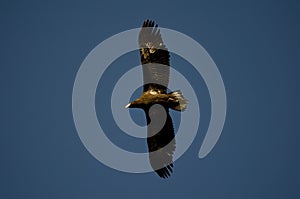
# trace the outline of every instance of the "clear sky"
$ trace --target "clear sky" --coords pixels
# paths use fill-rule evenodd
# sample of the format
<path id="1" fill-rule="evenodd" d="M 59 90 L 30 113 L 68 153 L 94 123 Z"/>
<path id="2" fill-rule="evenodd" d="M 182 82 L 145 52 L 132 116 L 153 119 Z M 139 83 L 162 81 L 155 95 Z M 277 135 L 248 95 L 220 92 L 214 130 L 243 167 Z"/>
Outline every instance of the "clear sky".
<path id="1" fill-rule="evenodd" d="M 130 1 L 35 1 L 6 1 L 0 1 L 0 54 L 1 122 L 0 145 L 0 198 L 167 198 L 228 198 L 232 199 L 249 198 L 299 198 L 300 179 L 299 132 L 299 52 L 299 12 L 300 4 L 296 1 L 232 1 Z M 201 122 L 197 136 L 190 148 L 175 164 L 175 170 L 170 179 L 162 180 L 155 173 L 131 174 L 114 170 L 102 164 L 91 155 L 82 144 L 75 128 L 72 115 L 72 89 L 76 74 L 83 60 L 92 49 L 102 41 L 115 34 L 128 29 L 139 27 L 143 20 L 148 18 L 155 20 L 160 26 L 180 31 L 190 36 L 202 45 L 215 61 L 222 75 L 227 94 L 228 108 L 226 122 L 221 137 L 212 152 L 205 159 L 198 159 L 198 152 L 208 125 L 210 114 L 210 103 L 206 87 L 201 77 L 195 74 L 185 61 L 172 54 L 172 62 L 188 78 L 195 87 L 201 108 Z M 117 59 L 106 72 L 106 76 L 102 79 L 106 86 L 99 86 L 96 96 L 98 117 L 108 130 L 107 136 L 116 144 L 129 150 L 146 150 L 146 143 L 142 140 L 131 140 L 120 131 L 114 123 L 105 100 L 113 87 L 114 78 L 137 64 L 139 58 L 136 51 Z M 132 117 L 143 116 L 142 112 L 131 111 Z M 173 113 L 174 120 L 178 120 L 178 114 Z M 103 96 L 104 104 L 98 103 Z"/>

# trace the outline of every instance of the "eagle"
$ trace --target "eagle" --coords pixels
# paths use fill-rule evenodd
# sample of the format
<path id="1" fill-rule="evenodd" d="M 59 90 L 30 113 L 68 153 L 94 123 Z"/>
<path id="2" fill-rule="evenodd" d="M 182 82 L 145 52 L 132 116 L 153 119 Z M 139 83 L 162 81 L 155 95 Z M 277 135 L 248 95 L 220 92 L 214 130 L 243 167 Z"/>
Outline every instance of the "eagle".
<path id="1" fill-rule="evenodd" d="M 140 56 L 143 72 L 143 91 L 141 96 L 137 99 L 125 106 L 125 108 L 139 108 L 145 111 L 147 123 L 147 143 L 148 147 L 150 164 L 154 171 L 162 178 L 168 178 L 173 171 L 173 156 L 176 146 L 175 136 L 172 119 L 169 113 L 169 109 L 180 111 L 184 111 L 187 106 L 188 100 L 184 98 L 180 90 L 172 92 L 168 92 L 168 87 L 170 72 L 170 53 L 164 44 L 157 24 L 151 20 L 145 20 L 140 31 L 138 40 Z"/>

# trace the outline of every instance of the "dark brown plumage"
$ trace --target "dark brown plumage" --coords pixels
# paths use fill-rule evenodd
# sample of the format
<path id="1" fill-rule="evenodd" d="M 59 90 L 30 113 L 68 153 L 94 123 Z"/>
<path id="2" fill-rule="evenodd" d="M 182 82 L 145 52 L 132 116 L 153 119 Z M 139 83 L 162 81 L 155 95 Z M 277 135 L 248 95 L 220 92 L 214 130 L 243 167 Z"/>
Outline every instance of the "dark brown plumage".
<path id="1" fill-rule="evenodd" d="M 149 153 L 149 158 L 151 166 L 160 177 L 164 178 L 169 177 L 173 170 L 173 155 L 175 148 L 174 130 L 172 120 L 169 114 L 169 108 L 179 111 L 183 111 L 186 109 L 187 101 L 183 96 L 180 91 L 178 91 L 167 93 L 167 89 L 169 81 L 170 69 L 170 55 L 167 49 L 163 43 L 159 28 L 152 20 L 145 20 L 139 35 L 140 56 L 143 69 L 143 78 L 144 82 L 143 91 L 141 97 L 127 105 L 126 108 L 139 108 L 143 109 L 146 115 L 148 127 L 147 128 L 147 141 Z"/>

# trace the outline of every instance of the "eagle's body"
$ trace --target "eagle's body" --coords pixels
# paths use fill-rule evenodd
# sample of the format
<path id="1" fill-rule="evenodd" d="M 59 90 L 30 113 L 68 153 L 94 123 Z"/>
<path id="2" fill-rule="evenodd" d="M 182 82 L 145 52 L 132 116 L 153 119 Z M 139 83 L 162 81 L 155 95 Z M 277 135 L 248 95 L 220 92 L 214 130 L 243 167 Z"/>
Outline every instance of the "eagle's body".
<path id="1" fill-rule="evenodd" d="M 136 100 L 127 105 L 129 108 L 141 108 L 145 110 L 146 110 L 155 104 L 159 104 L 166 108 L 170 108 L 175 110 L 182 111 L 186 108 L 186 104 L 181 104 L 179 103 L 180 99 L 179 98 L 183 95 L 178 91 L 177 91 L 169 93 L 161 93 L 161 91 L 152 89 L 145 92 L 143 92 L 142 96 Z"/>
<path id="2" fill-rule="evenodd" d="M 186 109 L 187 101 L 183 96 L 180 91 L 176 91 L 168 93 L 167 90 L 169 80 L 170 62 L 169 60 L 170 56 L 168 50 L 164 45 L 157 25 L 154 26 L 154 22 L 149 20 L 145 20 L 139 35 L 139 41 L 141 62 L 143 66 L 143 75 L 144 83 L 143 92 L 140 98 L 128 104 L 125 108 L 140 108 L 144 110 L 147 120 L 147 140 L 150 164 L 159 176 L 164 178 L 171 175 L 173 164 L 172 158 L 175 150 L 175 135 L 172 120 L 169 114 L 169 108 L 179 111 L 183 111 Z"/>

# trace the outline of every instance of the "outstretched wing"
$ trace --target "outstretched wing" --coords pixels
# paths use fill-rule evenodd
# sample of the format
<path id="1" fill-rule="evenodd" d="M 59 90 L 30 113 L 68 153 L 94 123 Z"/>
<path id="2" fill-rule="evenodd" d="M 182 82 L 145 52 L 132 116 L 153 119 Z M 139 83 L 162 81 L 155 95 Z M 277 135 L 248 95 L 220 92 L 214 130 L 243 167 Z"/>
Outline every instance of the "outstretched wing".
<path id="1" fill-rule="evenodd" d="M 139 34 L 139 42 L 141 62 L 143 66 L 144 91 L 144 92 L 148 91 L 152 89 L 159 91 L 161 93 L 166 93 L 168 85 L 169 79 L 170 67 L 170 60 L 169 62 L 170 55 L 167 49 L 163 43 L 159 28 L 157 24 L 155 25 L 154 21 L 149 20 L 145 20 L 143 24 L 142 28 Z"/>
<path id="2" fill-rule="evenodd" d="M 153 169 L 160 177 L 165 178 L 170 176 L 173 171 L 173 154 L 176 147 L 174 131 L 172 120 L 167 109 L 162 106 L 158 105 L 153 105 L 147 114 L 147 119 L 148 127 L 147 132 L 148 136 L 147 137 L 147 141 L 149 153 L 149 157 L 150 163 Z"/>

